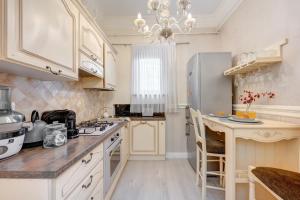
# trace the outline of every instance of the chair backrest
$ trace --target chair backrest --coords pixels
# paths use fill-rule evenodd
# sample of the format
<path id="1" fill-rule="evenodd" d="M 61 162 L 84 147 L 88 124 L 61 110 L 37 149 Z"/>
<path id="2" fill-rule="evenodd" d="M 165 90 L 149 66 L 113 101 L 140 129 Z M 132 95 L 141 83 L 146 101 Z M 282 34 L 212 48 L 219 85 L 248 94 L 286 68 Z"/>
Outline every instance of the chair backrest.
<path id="1" fill-rule="evenodd" d="M 202 115 L 200 111 L 199 110 L 195 111 L 194 109 L 190 108 L 190 113 L 192 118 L 194 130 L 195 136 L 196 138 L 196 142 L 201 142 L 202 146 L 203 149 L 204 147 L 206 151 L 206 140 L 205 127 L 203 121 Z"/>

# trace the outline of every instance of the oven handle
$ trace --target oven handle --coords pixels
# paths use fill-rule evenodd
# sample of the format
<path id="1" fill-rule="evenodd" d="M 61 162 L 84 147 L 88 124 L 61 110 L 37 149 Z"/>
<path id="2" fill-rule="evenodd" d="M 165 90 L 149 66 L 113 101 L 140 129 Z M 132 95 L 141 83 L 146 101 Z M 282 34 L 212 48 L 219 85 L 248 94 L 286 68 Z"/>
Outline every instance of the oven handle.
<path id="1" fill-rule="evenodd" d="M 112 149 L 116 149 L 117 146 L 120 146 L 123 140 L 124 139 L 120 139 L 120 141 L 116 144 L 118 145 L 114 145 L 116 146 Z M 116 150 L 114 150 L 110 152 L 109 156 L 111 157 L 112 155 L 115 151 Z"/>

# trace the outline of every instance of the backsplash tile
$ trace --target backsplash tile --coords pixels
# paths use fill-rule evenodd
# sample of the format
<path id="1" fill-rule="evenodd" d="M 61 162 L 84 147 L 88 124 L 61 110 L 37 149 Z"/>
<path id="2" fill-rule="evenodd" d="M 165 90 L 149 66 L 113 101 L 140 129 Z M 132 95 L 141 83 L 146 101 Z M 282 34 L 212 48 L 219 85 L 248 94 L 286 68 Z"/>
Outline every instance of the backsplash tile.
<path id="1" fill-rule="evenodd" d="M 2 73 L 0 73 L 0 85 L 7 85 L 12 87 L 12 100 L 16 106 L 16 111 L 20 112 L 25 114 L 27 120 L 30 120 L 30 117 L 32 110 L 37 110 L 41 113 L 45 111 L 57 109 L 70 109 L 76 112 L 78 122 L 98 117 L 103 110 L 103 92 L 95 90 L 86 90 L 82 88 L 80 82 L 71 82 L 49 81 L 42 81 L 34 79 L 23 77 Z"/>

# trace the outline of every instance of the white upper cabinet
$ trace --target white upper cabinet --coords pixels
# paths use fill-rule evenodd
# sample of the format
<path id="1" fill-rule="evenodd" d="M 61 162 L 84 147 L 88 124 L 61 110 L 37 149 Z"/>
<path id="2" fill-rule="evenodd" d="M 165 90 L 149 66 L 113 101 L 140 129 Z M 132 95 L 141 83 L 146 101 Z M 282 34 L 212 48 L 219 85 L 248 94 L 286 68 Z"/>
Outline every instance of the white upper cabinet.
<path id="1" fill-rule="evenodd" d="M 20 75 L 25 75 L 29 73 L 33 75 L 38 76 L 39 72 L 46 72 L 71 79 L 78 79 L 78 37 L 79 11 L 71 0 L 53 0 L 49 1 L 33 0 L 7 0 L 4 8 L 6 11 L 6 22 L 4 26 L 4 32 L 6 40 L 3 40 L 4 44 L 6 41 L 6 50 L 4 50 L 4 58 L 11 63 L 21 66 L 17 69 L 10 69 L 14 72 L 21 73 Z M 31 73 L 30 70 L 36 70 Z"/>
<path id="2" fill-rule="evenodd" d="M 105 75 L 105 84 L 104 84 L 106 89 L 110 89 L 112 90 L 116 88 L 116 77 L 117 63 L 116 56 L 111 48 L 107 45 L 105 45 L 105 63 L 104 67 Z"/>
<path id="3" fill-rule="evenodd" d="M 80 15 L 80 50 L 85 54 L 90 57 L 90 59 L 98 63 L 103 66 L 103 46 L 104 44 L 102 39 L 99 35 L 96 30 L 87 20 L 83 15 Z"/>

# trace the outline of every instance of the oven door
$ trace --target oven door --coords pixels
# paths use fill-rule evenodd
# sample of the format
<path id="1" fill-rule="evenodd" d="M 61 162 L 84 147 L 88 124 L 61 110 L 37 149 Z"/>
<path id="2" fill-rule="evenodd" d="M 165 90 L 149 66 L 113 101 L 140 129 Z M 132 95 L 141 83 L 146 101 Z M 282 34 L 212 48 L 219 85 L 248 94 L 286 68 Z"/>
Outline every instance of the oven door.
<path id="1" fill-rule="evenodd" d="M 105 166 L 104 183 L 105 195 L 108 191 L 110 186 L 114 179 L 120 168 L 121 160 L 121 147 L 122 139 L 120 138 L 114 142 L 105 152 Z"/>

